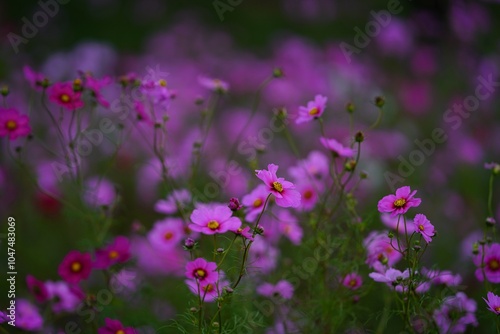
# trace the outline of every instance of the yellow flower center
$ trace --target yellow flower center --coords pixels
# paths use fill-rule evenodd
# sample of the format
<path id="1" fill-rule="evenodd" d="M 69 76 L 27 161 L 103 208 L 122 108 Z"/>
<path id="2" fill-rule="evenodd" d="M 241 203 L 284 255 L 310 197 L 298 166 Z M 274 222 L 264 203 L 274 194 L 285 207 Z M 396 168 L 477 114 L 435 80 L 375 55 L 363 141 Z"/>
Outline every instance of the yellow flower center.
<path id="1" fill-rule="evenodd" d="M 420 231 L 424 231 L 424 227 L 421 223 L 418 227 Z"/>
<path id="2" fill-rule="evenodd" d="M 162 79 L 161 78 L 158 82 L 160 86 L 165 87 L 167 86 L 167 84 L 166 80 Z"/>
<path id="3" fill-rule="evenodd" d="M 393 204 L 395 207 L 399 208 L 403 207 L 406 203 L 406 200 L 402 198 L 395 200 Z"/>
<path id="4" fill-rule="evenodd" d="M 79 262 L 73 262 L 71 265 L 71 271 L 76 273 L 80 271 L 81 271 L 82 267 L 81 263 Z"/>
<path id="5" fill-rule="evenodd" d="M 253 207 L 257 208 L 261 206 L 263 202 L 262 199 L 259 198 L 257 199 L 253 202 Z"/>
<path id="6" fill-rule="evenodd" d="M 500 312 L 500 306 L 498 306 L 493 309 L 497 312 Z"/>
<path id="7" fill-rule="evenodd" d="M 119 255 L 119 253 L 118 252 L 113 250 L 114 251 L 110 251 L 109 254 L 109 258 L 112 259 L 116 259 Z"/>
<path id="8" fill-rule="evenodd" d="M 500 268 L 500 264 L 498 260 L 494 259 L 490 261 L 489 260 L 488 266 L 490 270 L 498 270 Z"/>
<path id="9" fill-rule="evenodd" d="M 173 233 L 171 232 L 166 232 L 164 236 L 165 240 L 169 240 L 173 237 Z"/>
<path id="10" fill-rule="evenodd" d="M 313 192 L 310 190 L 306 190 L 308 191 L 304 192 L 303 197 L 306 199 L 311 199 L 313 195 Z"/>
<path id="11" fill-rule="evenodd" d="M 356 286 L 357 282 L 355 279 L 351 279 L 349 282 L 349 285 L 352 287 Z"/>
<path id="12" fill-rule="evenodd" d="M 241 227 L 237 229 L 237 233 L 242 233 L 243 229 Z"/>
<path id="13" fill-rule="evenodd" d="M 283 187 L 281 183 L 277 181 L 276 181 L 274 182 L 273 183 L 273 188 L 277 191 L 281 193 L 283 191 Z"/>
<path id="14" fill-rule="evenodd" d="M 116 333 L 114 334 L 125 334 L 125 332 L 124 331 L 120 329 L 121 330 L 116 331 Z"/>
<path id="15" fill-rule="evenodd" d="M 197 269 L 199 270 L 196 270 L 195 275 L 196 276 L 200 278 L 202 278 L 206 276 L 206 274 L 205 270 L 201 269 Z"/>
<path id="16" fill-rule="evenodd" d="M 75 86 L 80 86 L 82 84 L 82 80 L 78 78 L 74 80 L 73 83 Z"/>
<path id="17" fill-rule="evenodd" d="M 17 127 L 17 122 L 13 120 L 9 120 L 8 122 L 7 120 L 6 126 L 8 130 L 15 130 Z"/>
<path id="18" fill-rule="evenodd" d="M 207 225 L 209 229 L 214 230 L 216 230 L 220 225 L 217 221 L 213 220 L 209 221 L 208 225 Z"/>
<path id="19" fill-rule="evenodd" d="M 70 96 L 66 94 L 63 94 L 60 96 L 60 100 L 65 103 L 66 103 L 70 101 Z"/>
<path id="20" fill-rule="evenodd" d="M 319 114 L 319 109 L 317 107 L 313 107 L 315 108 L 310 109 L 308 113 L 309 115 L 313 116 Z"/>
<path id="21" fill-rule="evenodd" d="M 214 290 L 214 288 L 213 284 L 209 284 L 202 289 L 206 292 L 210 292 Z"/>

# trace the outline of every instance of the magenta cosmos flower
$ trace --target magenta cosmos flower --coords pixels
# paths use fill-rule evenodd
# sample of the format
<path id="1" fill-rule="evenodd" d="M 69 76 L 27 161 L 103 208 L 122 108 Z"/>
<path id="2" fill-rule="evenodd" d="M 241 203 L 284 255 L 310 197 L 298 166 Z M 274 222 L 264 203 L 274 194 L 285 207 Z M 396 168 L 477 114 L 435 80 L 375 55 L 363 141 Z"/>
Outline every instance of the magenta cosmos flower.
<path id="1" fill-rule="evenodd" d="M 410 186 L 405 186 L 396 190 L 396 195 L 388 195 L 382 198 L 378 203 L 378 208 L 379 212 L 383 213 L 385 212 L 390 213 L 393 217 L 399 214 L 403 214 L 407 212 L 410 207 L 418 207 L 421 202 L 421 198 L 414 198 L 416 191 L 411 192 Z"/>
<path id="2" fill-rule="evenodd" d="M 156 222 L 152 230 L 148 234 L 148 239 L 151 244 L 156 250 L 161 251 L 168 251 L 175 247 L 179 245 L 185 234 L 184 229 L 184 224 L 181 218 L 167 218 L 166 219 Z"/>
<path id="3" fill-rule="evenodd" d="M 326 107 L 327 97 L 320 95 L 316 95 L 314 100 L 307 103 L 307 106 L 300 106 L 298 112 L 298 116 L 295 122 L 298 124 L 305 123 L 318 118 L 322 115 Z"/>
<path id="4" fill-rule="evenodd" d="M 500 315 L 500 297 L 496 295 L 492 292 L 491 291 L 487 293 L 487 299 L 483 298 L 488 306 L 489 310 L 497 315 Z"/>
<path id="5" fill-rule="evenodd" d="M 72 83 L 64 82 L 66 83 L 57 83 L 50 87 L 48 91 L 49 99 L 56 104 L 69 110 L 74 110 L 85 106 L 81 98 L 81 92 L 75 92 Z"/>
<path id="6" fill-rule="evenodd" d="M 28 288 L 35 298 L 37 302 L 42 303 L 48 300 L 49 298 L 49 294 L 46 285 L 41 281 L 40 281 L 33 276 L 31 275 L 27 275 L 26 280 Z"/>
<path id="7" fill-rule="evenodd" d="M 242 197 L 242 203 L 244 207 L 245 205 L 245 210 L 246 214 L 245 219 L 250 222 L 254 221 L 258 216 L 262 210 L 265 200 L 269 193 L 266 186 L 261 184 L 259 185 L 248 194 Z"/>
<path id="8" fill-rule="evenodd" d="M 338 157 L 349 158 L 353 156 L 354 154 L 354 150 L 348 147 L 345 147 L 340 143 L 334 139 L 329 139 L 321 136 L 320 140 L 321 144 L 327 149 L 333 152 L 334 156 Z"/>
<path id="9" fill-rule="evenodd" d="M 348 274 L 344 277 L 342 281 L 342 285 L 351 290 L 356 290 L 360 288 L 362 284 L 362 277 L 358 274 L 354 272 Z"/>
<path id="10" fill-rule="evenodd" d="M 217 265 L 215 262 L 208 262 L 202 258 L 198 258 L 193 261 L 188 262 L 186 265 L 186 270 L 185 274 L 187 278 L 193 279 L 197 279 L 201 284 L 201 282 L 206 283 L 213 283 L 217 281 L 219 277 L 218 276 L 218 272 L 216 271 Z"/>
<path id="11" fill-rule="evenodd" d="M 96 259 L 94 263 L 94 267 L 100 269 L 106 269 L 117 263 L 123 263 L 129 260 L 131 256 L 130 251 L 130 243 L 127 237 L 122 236 L 118 236 L 114 239 L 113 243 L 101 249 L 96 250 Z"/>
<path id="12" fill-rule="evenodd" d="M 483 281 L 485 276 L 488 281 L 492 283 L 500 283 L 500 244 L 494 243 L 489 246 L 485 246 L 484 259 L 483 258 L 481 250 L 480 253 L 474 257 L 474 262 L 477 267 L 475 274 L 477 279 Z M 484 268 L 481 268 L 482 264 L 484 264 Z"/>
<path id="13" fill-rule="evenodd" d="M 256 170 L 257 177 L 263 181 L 267 187 L 267 191 L 273 194 L 275 197 L 276 204 L 282 207 L 298 207 L 301 203 L 301 197 L 300 192 L 297 191 L 294 184 L 288 181 L 283 178 L 278 178 L 276 174 L 279 167 L 273 164 L 268 164 L 268 170 Z"/>
<path id="14" fill-rule="evenodd" d="M 435 229 L 433 225 L 432 225 L 425 215 L 421 214 L 417 214 L 414 219 L 413 222 L 415 228 L 415 232 L 421 234 L 424 240 L 428 243 L 432 242 L 432 238 L 435 234 Z"/>
<path id="15" fill-rule="evenodd" d="M 89 277 L 92 269 L 91 255 L 88 253 L 80 253 L 79 251 L 73 250 L 67 254 L 59 266 L 58 273 L 66 282 L 71 283 L 76 283 Z"/>
<path id="16" fill-rule="evenodd" d="M 193 280 L 186 280 L 185 282 L 189 289 L 196 295 L 200 296 L 204 302 L 213 302 L 217 297 L 221 295 L 225 287 L 229 286 L 229 282 L 226 280 L 220 280 L 217 282 L 197 282 Z"/>
<path id="17" fill-rule="evenodd" d="M 31 129 L 29 125 L 29 120 L 28 116 L 20 114 L 17 110 L 12 108 L 6 109 L 0 108 L 0 137 L 8 136 L 11 141 L 19 137 L 27 136 L 31 133 Z"/>
<path id="18" fill-rule="evenodd" d="M 225 205 L 212 205 L 210 206 L 204 206 L 194 210 L 190 217 L 193 224 L 188 225 L 190 229 L 196 232 L 200 232 L 204 234 L 210 235 L 218 233 L 224 233 L 228 231 L 236 231 L 241 225 L 241 220 L 236 217 L 232 217 L 233 212 Z"/>
<path id="19" fill-rule="evenodd" d="M 40 281 L 33 276 L 31 275 L 27 275 L 26 280 L 28 288 L 35 298 L 37 302 L 42 303 L 48 300 L 49 298 L 49 294 L 46 285 L 41 281 Z"/>
<path id="20" fill-rule="evenodd" d="M 268 297 L 280 298 L 288 300 L 293 297 L 294 290 L 293 286 L 289 281 L 285 280 L 281 280 L 275 285 L 268 283 L 264 283 L 257 287 L 257 293 L 263 296 Z"/>
<path id="21" fill-rule="evenodd" d="M 106 318 L 105 321 L 105 326 L 98 329 L 98 334 L 134 334 L 137 332 L 131 327 L 124 327 L 120 321 L 108 318 Z"/>
<path id="22" fill-rule="evenodd" d="M 474 314 L 476 310 L 477 306 L 476 302 L 472 299 L 468 299 L 466 295 L 462 292 L 458 292 L 455 296 L 445 298 L 442 305 L 439 309 L 435 310 L 433 316 L 440 331 L 440 333 L 448 333 L 452 334 L 457 333 L 465 333 L 467 325 L 478 326 L 477 320 Z"/>

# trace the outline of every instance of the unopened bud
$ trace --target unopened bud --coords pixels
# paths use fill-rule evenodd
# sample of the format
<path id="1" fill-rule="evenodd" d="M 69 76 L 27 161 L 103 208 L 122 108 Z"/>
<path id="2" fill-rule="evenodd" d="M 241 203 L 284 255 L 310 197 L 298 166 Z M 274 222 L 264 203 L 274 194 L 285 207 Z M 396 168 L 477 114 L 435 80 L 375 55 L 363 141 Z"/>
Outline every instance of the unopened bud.
<path id="1" fill-rule="evenodd" d="M 385 104 L 385 99 L 383 97 L 379 96 L 378 96 L 376 97 L 375 98 L 375 104 L 378 108 L 382 108 Z"/>
<path id="2" fill-rule="evenodd" d="M 364 134 L 360 131 L 358 131 L 355 135 L 354 139 L 355 139 L 356 142 L 360 143 L 364 141 Z"/>
<path id="3" fill-rule="evenodd" d="M 0 94 L 5 97 L 9 95 L 9 87 L 7 85 L 3 85 L 0 89 Z"/>
<path id="4" fill-rule="evenodd" d="M 486 220 L 486 225 L 492 227 L 490 226 L 495 226 L 496 222 L 494 218 L 492 217 L 487 217 Z"/>
<path id="5" fill-rule="evenodd" d="M 357 163 L 356 160 L 350 159 L 352 160 L 347 161 L 344 167 L 346 171 L 353 171 L 355 168 Z"/>
<path id="6" fill-rule="evenodd" d="M 276 78 L 280 78 L 284 76 L 284 73 L 282 69 L 280 68 L 274 68 L 273 73 L 273 77 Z"/>
<path id="7" fill-rule="evenodd" d="M 349 102 L 346 105 L 346 109 L 348 113 L 353 113 L 355 109 L 355 107 L 353 103 Z"/>

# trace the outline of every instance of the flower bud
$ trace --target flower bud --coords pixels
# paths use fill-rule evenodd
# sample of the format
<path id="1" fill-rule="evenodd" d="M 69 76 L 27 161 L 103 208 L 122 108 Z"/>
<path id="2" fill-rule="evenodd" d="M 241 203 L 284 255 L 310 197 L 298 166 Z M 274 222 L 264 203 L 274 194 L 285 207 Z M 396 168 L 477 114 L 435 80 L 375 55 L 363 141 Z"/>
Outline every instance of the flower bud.
<path id="1" fill-rule="evenodd" d="M 364 134 L 360 131 L 359 131 L 355 134 L 355 138 L 354 138 L 356 142 L 360 143 L 364 141 Z"/>
<path id="2" fill-rule="evenodd" d="M 185 250 L 193 250 L 196 245 L 197 244 L 195 240 L 191 238 L 187 238 L 184 243 L 184 246 L 183 246 Z"/>
<path id="3" fill-rule="evenodd" d="M 234 198 L 234 197 L 230 199 L 228 206 L 232 211 L 237 211 L 241 209 L 242 207 L 242 206 L 239 201 L 238 198 Z"/>
<path id="4" fill-rule="evenodd" d="M 9 87 L 7 85 L 3 85 L 0 89 L 0 94 L 5 97 L 9 95 Z"/>
<path id="5" fill-rule="evenodd" d="M 378 108 L 382 108 L 385 104 L 385 99 L 383 97 L 379 96 L 378 96 L 376 97 L 375 98 L 375 104 Z"/>
<path id="6" fill-rule="evenodd" d="M 486 220 L 486 225 L 490 227 L 495 226 L 496 222 L 494 218 L 492 217 L 487 217 Z"/>
<path id="7" fill-rule="evenodd" d="M 360 176 L 361 179 L 365 179 L 368 178 L 368 175 L 366 171 L 361 171 L 359 176 Z"/>
<path id="8" fill-rule="evenodd" d="M 274 68 L 273 73 L 273 77 L 276 78 L 280 78 L 284 76 L 284 73 L 282 69 L 280 68 Z"/>
<path id="9" fill-rule="evenodd" d="M 347 161 L 344 167 L 346 171 L 350 171 L 349 172 L 354 170 L 356 166 L 357 163 L 356 160 L 350 159 L 352 160 Z"/>
<path id="10" fill-rule="evenodd" d="M 392 239 L 394 237 L 394 233 L 391 231 L 388 232 L 388 237 Z"/>
<path id="11" fill-rule="evenodd" d="M 354 104 L 350 102 L 349 101 L 346 105 L 346 110 L 347 112 L 352 114 L 354 112 L 355 108 Z"/>
<path id="12" fill-rule="evenodd" d="M 222 248 L 217 248 L 216 252 L 219 254 L 222 254 L 224 251 L 224 249 Z"/>
<path id="13" fill-rule="evenodd" d="M 472 251 L 473 255 L 475 255 L 479 254 L 479 246 L 477 242 L 475 242 L 472 247 Z"/>

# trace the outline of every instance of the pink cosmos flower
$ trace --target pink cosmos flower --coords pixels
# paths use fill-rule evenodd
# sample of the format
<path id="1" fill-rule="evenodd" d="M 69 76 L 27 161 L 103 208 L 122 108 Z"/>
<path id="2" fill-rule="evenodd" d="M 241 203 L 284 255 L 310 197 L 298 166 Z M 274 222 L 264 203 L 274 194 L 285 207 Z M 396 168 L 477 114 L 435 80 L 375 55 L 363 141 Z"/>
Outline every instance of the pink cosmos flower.
<path id="1" fill-rule="evenodd" d="M 242 203 L 245 207 L 246 213 L 245 219 L 250 222 L 254 221 L 262 211 L 263 206 L 267 196 L 269 193 L 265 185 L 260 184 L 253 190 L 248 194 L 242 197 Z"/>
<path id="2" fill-rule="evenodd" d="M 348 147 L 345 147 L 340 143 L 334 139 L 329 139 L 324 137 L 320 137 L 320 141 L 323 146 L 327 149 L 333 152 L 334 156 L 339 157 L 349 158 L 354 156 L 354 150 Z"/>
<path id="3" fill-rule="evenodd" d="M 415 228 L 415 232 L 421 234 L 424 240 L 428 243 L 432 242 L 432 238 L 435 234 L 435 230 L 434 227 L 430 222 L 425 215 L 421 214 L 417 214 L 414 219 L 413 222 Z"/>
<path id="4" fill-rule="evenodd" d="M 430 282 L 435 285 L 443 285 L 447 286 L 452 287 L 458 286 L 462 281 L 462 277 L 458 274 L 454 275 L 451 271 L 446 270 L 442 271 L 436 270 L 429 270 L 423 267 L 421 271 L 424 276 L 430 279 Z"/>
<path id="5" fill-rule="evenodd" d="M 301 193 L 301 205 L 299 208 L 303 211 L 309 211 L 313 210 L 319 198 L 317 187 L 310 183 L 302 182 L 298 182 L 296 185 L 297 190 Z"/>
<path id="6" fill-rule="evenodd" d="M 97 176 L 93 176 L 95 177 L 91 177 L 85 181 L 85 189 L 83 194 L 83 198 L 87 205 L 95 208 L 105 206 L 111 206 L 116 198 L 116 194 L 115 187 L 112 182 L 107 179 Z"/>
<path id="7" fill-rule="evenodd" d="M 58 269 L 58 273 L 66 282 L 71 283 L 76 283 L 89 277 L 92 269 L 91 255 L 88 253 L 80 253 L 79 251 L 73 250 L 68 253 L 60 264 Z"/>
<path id="8" fill-rule="evenodd" d="M 489 291 L 487 294 L 487 299 L 483 298 L 487 305 L 489 310 L 497 315 L 500 315 L 500 297 L 494 294 L 493 292 Z"/>
<path id="9" fill-rule="evenodd" d="M 6 109 L 0 107 L 0 137 L 8 136 L 11 141 L 19 137 L 28 136 L 31 132 L 31 128 L 29 125 L 29 120 L 28 116 L 20 114 L 16 109 L 12 108 Z"/>
<path id="10" fill-rule="evenodd" d="M 232 231 L 237 230 L 241 225 L 241 220 L 236 217 L 232 217 L 233 212 L 225 205 L 207 205 L 194 210 L 190 218 L 193 223 L 189 225 L 190 229 L 196 232 L 200 232 L 204 234 L 210 235 L 218 233 L 224 233 L 231 230 Z"/>
<path id="11" fill-rule="evenodd" d="M 146 110 L 145 104 L 139 101 L 135 101 L 134 104 L 134 110 L 135 110 L 137 114 L 136 116 L 138 121 L 140 121 L 144 122 L 149 125 L 153 126 L 155 123 L 150 114 L 147 113 Z"/>
<path id="12" fill-rule="evenodd" d="M 229 84 L 219 79 L 200 76 L 198 79 L 198 81 L 202 86 L 215 92 L 219 92 L 223 93 L 227 92 L 229 88 Z"/>
<path id="13" fill-rule="evenodd" d="M 476 302 L 472 299 L 468 299 L 466 295 L 462 292 L 458 292 L 456 295 L 445 298 L 440 308 L 434 311 L 433 316 L 439 329 L 440 333 L 448 333 L 452 334 L 459 333 L 465 333 L 467 325 L 477 326 L 478 324 L 477 320 L 474 314 L 477 308 Z"/>
<path id="14" fill-rule="evenodd" d="M 42 90 L 42 84 L 44 80 L 46 80 L 45 76 L 41 73 L 35 72 L 30 66 L 26 65 L 23 68 L 23 73 L 25 77 L 32 87 L 33 88 L 39 91 Z"/>
<path id="15" fill-rule="evenodd" d="M 488 246 L 485 246 L 484 255 L 484 268 L 481 268 L 483 258 L 481 248 L 479 254 L 476 255 L 473 260 L 475 265 L 478 267 L 475 273 L 476 277 L 479 281 L 483 281 L 485 276 L 488 281 L 492 283 L 500 283 L 500 244 L 494 243 Z M 484 269 L 484 275 L 482 274 Z"/>
<path id="16" fill-rule="evenodd" d="M 217 297 L 221 296 L 224 288 L 225 287 L 229 286 L 229 281 L 221 279 L 216 282 L 198 282 L 198 283 L 194 280 L 184 280 L 189 289 L 196 295 L 200 295 L 204 302 L 213 302 Z M 223 276 L 223 272 L 221 272 L 221 276 Z"/>
<path id="17" fill-rule="evenodd" d="M 298 223 L 298 219 L 287 211 L 281 211 L 277 214 L 277 218 L 279 222 L 279 229 L 282 234 L 286 237 L 295 245 L 300 245 L 303 235 L 303 231 L 301 227 Z"/>
<path id="18" fill-rule="evenodd" d="M 377 270 L 385 271 L 383 264 L 387 264 L 388 266 L 392 266 L 396 264 L 403 256 L 391 246 L 391 239 L 387 235 L 386 231 L 379 232 L 373 231 L 367 236 L 363 242 L 364 247 L 367 251 L 367 258 L 366 263 L 371 267 Z"/>
<path id="19" fill-rule="evenodd" d="M 52 282 L 47 280 L 46 285 L 49 296 L 52 311 L 57 314 L 64 312 L 74 312 L 85 298 L 85 293 L 77 286 L 70 285 L 63 281 Z"/>
<path id="20" fill-rule="evenodd" d="M 318 191 L 322 190 L 324 186 L 324 181 L 329 174 L 329 161 L 327 156 L 322 153 L 318 151 L 313 151 L 309 153 L 307 158 L 298 162 L 296 166 L 290 167 L 288 171 L 292 178 L 297 182 L 301 181 L 306 180 L 310 183 L 315 183 L 316 187 L 318 187 Z"/>
<path id="21" fill-rule="evenodd" d="M 198 258 L 193 261 L 188 262 L 186 265 L 186 270 L 185 275 L 187 278 L 196 279 L 201 283 L 212 283 L 216 282 L 219 278 L 218 272 L 216 271 L 217 265 L 215 262 L 208 262 L 202 258 Z"/>
<path id="22" fill-rule="evenodd" d="M 94 268 L 101 269 L 106 269 L 117 263 L 123 263 L 129 260 L 131 256 L 130 251 L 130 243 L 127 237 L 122 236 L 118 236 L 114 239 L 113 243 L 105 247 L 106 248 L 96 250 L 96 259 L 94 263 Z"/>
<path id="23" fill-rule="evenodd" d="M 183 221 L 179 218 L 166 218 L 166 219 L 159 221 L 155 223 L 152 230 L 148 234 L 148 239 L 151 244 L 156 250 L 163 251 L 168 251 L 175 247 L 179 245 L 184 236 L 184 225 Z"/>
<path id="24" fill-rule="evenodd" d="M 253 234 L 249 226 L 247 226 L 243 228 L 240 227 L 236 230 L 232 231 L 236 234 L 241 236 L 246 239 L 251 240 L 253 241 L 254 239 Z"/>
<path id="25" fill-rule="evenodd" d="M 174 190 L 165 200 L 158 200 L 156 203 L 154 208 L 156 212 L 167 214 L 173 214 L 179 211 L 179 207 L 183 208 L 191 202 L 192 197 L 190 192 L 186 189 L 182 189 L 178 190 Z"/>
<path id="26" fill-rule="evenodd" d="M 318 94 L 313 101 L 309 101 L 306 107 L 300 105 L 298 112 L 298 116 L 295 122 L 298 124 L 305 123 L 318 118 L 323 114 L 326 107 L 327 97 Z"/>
<path id="27" fill-rule="evenodd" d="M 360 288 L 362 284 L 362 278 L 358 273 L 354 272 L 348 274 L 344 277 L 342 281 L 342 285 L 351 290 L 356 290 Z"/>
<path id="28" fill-rule="evenodd" d="M 81 92 L 75 92 L 73 88 L 73 84 L 68 82 L 63 83 L 57 83 L 50 87 L 48 90 L 49 99 L 56 104 L 65 108 L 69 110 L 74 110 L 83 107 L 84 103 L 81 98 Z"/>
<path id="29" fill-rule="evenodd" d="M 387 212 L 394 216 L 406 213 L 410 207 L 418 207 L 421 202 L 421 198 L 414 198 L 416 191 L 411 192 L 410 186 L 405 186 L 396 190 L 396 195 L 388 195 L 382 198 L 378 203 L 378 209 L 380 213 Z"/>
<path id="30" fill-rule="evenodd" d="M 383 273 L 374 272 L 369 274 L 369 278 L 370 276 L 374 281 L 378 282 L 387 283 L 390 285 L 394 284 L 399 281 L 403 280 L 409 277 L 410 273 L 408 269 L 407 269 L 403 272 L 393 268 L 389 268 L 382 274 Z"/>
<path id="31" fill-rule="evenodd" d="M 257 272 L 260 274 L 267 274 L 271 272 L 276 268 L 279 254 L 279 250 L 264 239 L 262 238 L 256 238 L 252 245 L 252 250 L 250 253 L 250 258 L 249 262 L 252 272 Z"/>
<path id="32" fill-rule="evenodd" d="M 37 302 L 42 303 L 48 300 L 49 296 L 47 288 L 43 282 L 38 280 L 33 276 L 31 275 L 27 275 L 26 279 L 28 288 L 30 291 L 34 296 Z"/>
<path id="33" fill-rule="evenodd" d="M 96 100 L 101 105 L 106 108 L 109 108 L 110 105 L 108 101 L 104 99 L 101 92 L 102 88 L 112 83 L 112 79 L 108 76 L 101 79 L 97 79 L 87 74 L 85 76 L 85 80 L 84 87 L 89 90 L 91 91 L 92 95 Z"/>
<path id="34" fill-rule="evenodd" d="M 285 280 L 281 280 L 275 285 L 268 283 L 264 283 L 257 287 L 257 293 L 263 296 L 271 298 L 279 298 L 289 300 L 293 297 L 294 290 L 293 286 L 289 281 Z"/>
<path id="35" fill-rule="evenodd" d="M 283 178 L 278 178 L 276 174 L 279 167 L 273 164 L 268 164 L 268 170 L 256 170 L 257 177 L 263 181 L 267 187 L 267 191 L 271 193 L 275 196 L 275 200 L 277 205 L 283 207 L 298 207 L 301 202 L 301 196 L 299 192 L 295 189 L 295 185 L 291 182 L 287 181 Z"/>
<path id="36" fill-rule="evenodd" d="M 32 305 L 28 300 L 20 299 L 16 301 L 15 326 L 20 329 L 28 331 L 38 331 L 42 330 L 43 326 L 43 319 L 41 315 L 36 306 Z"/>
<path id="37" fill-rule="evenodd" d="M 99 328 L 97 334 L 135 334 L 136 332 L 135 328 L 129 327 L 124 327 L 120 321 L 108 318 L 106 318 L 105 321 L 105 326 Z"/>

